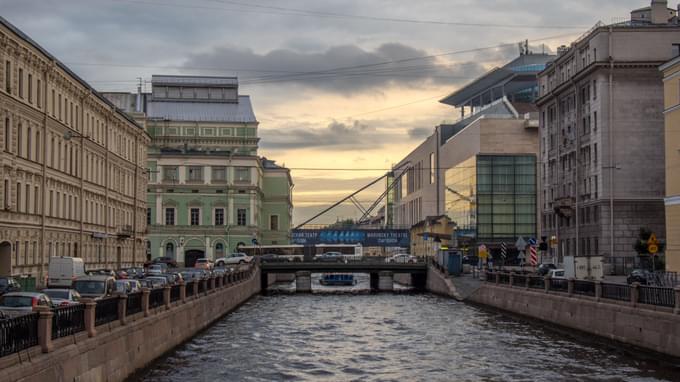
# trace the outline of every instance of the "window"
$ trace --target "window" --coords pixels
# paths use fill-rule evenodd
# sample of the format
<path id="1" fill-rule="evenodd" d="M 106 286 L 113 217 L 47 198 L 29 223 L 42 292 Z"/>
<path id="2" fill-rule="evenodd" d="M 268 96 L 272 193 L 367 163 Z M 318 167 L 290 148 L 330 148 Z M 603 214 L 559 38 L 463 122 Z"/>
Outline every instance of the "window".
<path id="1" fill-rule="evenodd" d="M 40 108 L 42 107 L 41 92 L 41 80 L 39 79 L 37 80 L 36 91 L 36 97 L 37 107 Z"/>
<path id="2" fill-rule="evenodd" d="M 237 167 L 235 170 L 235 181 L 245 183 L 250 182 L 250 169 L 246 167 Z"/>
<path id="3" fill-rule="evenodd" d="M 175 226 L 175 209 L 173 208 L 166 208 L 165 211 L 165 225 Z"/>
<path id="4" fill-rule="evenodd" d="M 5 127 L 4 142 L 5 146 L 4 148 L 6 152 L 10 152 L 10 140 L 11 136 L 10 135 L 11 131 L 10 124 L 10 120 L 7 116 L 5 119 Z"/>
<path id="5" fill-rule="evenodd" d="M 33 212 L 34 214 L 38 214 L 40 212 L 38 207 L 40 202 L 40 194 L 39 187 L 37 186 L 35 186 L 34 193 L 34 201 Z"/>
<path id="6" fill-rule="evenodd" d="M 174 166 L 164 166 L 163 169 L 163 181 L 168 182 L 176 182 L 178 179 L 178 167 Z"/>
<path id="7" fill-rule="evenodd" d="M 23 99 L 24 97 L 24 86 L 23 79 L 24 75 L 23 70 L 22 68 L 19 68 L 18 73 L 18 93 L 19 97 Z"/>
<path id="8" fill-rule="evenodd" d="M 31 186 L 27 184 L 25 186 L 25 203 L 24 212 L 26 213 L 30 213 L 30 202 Z"/>
<path id="9" fill-rule="evenodd" d="M 174 258 L 174 244 L 172 243 L 167 243 L 165 249 L 165 257 Z"/>
<path id="10" fill-rule="evenodd" d="M 22 212 L 21 209 L 21 185 L 22 184 L 18 183 L 16 185 L 16 190 L 17 194 L 16 199 L 16 211 L 18 212 Z"/>
<path id="11" fill-rule="evenodd" d="M 598 115 L 597 111 L 594 111 L 593 114 L 593 131 L 596 132 L 598 128 Z"/>
<path id="12" fill-rule="evenodd" d="M 593 100 L 596 100 L 597 98 L 597 80 L 593 80 L 592 86 Z"/>
<path id="13" fill-rule="evenodd" d="M 227 180 L 227 171 L 226 167 L 212 167 L 212 181 L 215 182 L 223 182 Z"/>
<path id="14" fill-rule="evenodd" d="M 31 127 L 28 127 L 27 132 L 27 149 L 26 158 L 30 160 L 31 159 L 32 139 L 32 131 Z"/>
<path id="15" fill-rule="evenodd" d="M 17 129 L 17 134 L 18 132 L 17 139 L 17 154 L 18 156 L 22 156 L 23 152 L 22 148 L 23 146 L 23 128 L 21 124 L 18 124 Z"/>
<path id="16" fill-rule="evenodd" d="M 197 166 L 189 166 L 187 170 L 187 175 L 188 181 L 195 182 L 199 182 L 203 181 L 203 167 Z"/>
<path id="17" fill-rule="evenodd" d="M 151 225 L 152 219 L 152 210 L 151 208 L 147 208 L 147 216 L 146 214 L 147 225 Z"/>
<path id="18" fill-rule="evenodd" d="M 245 209 L 237 209 L 237 225 L 242 226 L 246 226 L 247 224 L 246 216 L 247 212 L 247 210 Z"/>
<path id="19" fill-rule="evenodd" d="M 7 93 L 11 95 L 11 63 L 10 61 L 6 61 L 5 72 L 5 88 Z"/>
<path id="20" fill-rule="evenodd" d="M 4 196 L 4 205 L 5 209 L 9 209 L 10 207 L 10 198 L 11 192 L 10 187 L 9 180 L 4 180 L 4 190 L 3 188 Z"/>
<path id="21" fill-rule="evenodd" d="M 190 225 L 195 226 L 201 225 L 200 224 L 200 209 L 198 208 L 191 208 L 190 211 Z"/>
<path id="22" fill-rule="evenodd" d="M 215 209 L 214 215 L 215 213 L 214 223 L 216 226 L 220 226 L 224 225 L 224 209 L 222 208 L 217 208 L 219 209 Z"/>
<path id="23" fill-rule="evenodd" d="M 270 230 L 275 231 L 279 230 L 279 216 L 277 215 L 271 215 L 270 218 Z"/>
<path id="24" fill-rule="evenodd" d="M 224 244 L 220 243 L 217 243 L 215 247 L 215 257 L 217 258 L 224 257 L 225 252 L 224 249 Z"/>
<path id="25" fill-rule="evenodd" d="M 436 171 L 435 155 L 436 154 L 432 153 L 430 155 L 430 184 L 434 184 L 436 179 L 436 175 L 435 171 Z"/>

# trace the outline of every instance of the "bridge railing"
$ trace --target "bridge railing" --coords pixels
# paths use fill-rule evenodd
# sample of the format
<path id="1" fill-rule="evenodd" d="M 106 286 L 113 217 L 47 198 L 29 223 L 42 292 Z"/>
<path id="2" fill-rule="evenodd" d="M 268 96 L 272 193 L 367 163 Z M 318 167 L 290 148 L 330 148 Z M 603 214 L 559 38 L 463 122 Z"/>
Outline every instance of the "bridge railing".
<path id="1" fill-rule="evenodd" d="M 254 264 L 237 268 L 196 283 L 205 285 L 206 293 L 193 295 L 187 292 L 187 286 L 193 289 L 195 282 L 181 282 L 168 288 L 144 289 L 140 292 L 112 296 L 99 300 L 84 299 L 82 303 L 50 309 L 42 307 L 35 311 L 21 316 L 10 318 L 0 315 L 0 358 L 24 351 L 33 351 L 32 348 L 39 346 L 43 352 L 49 352 L 58 347 L 53 345 L 53 341 L 63 345 L 75 341 L 66 337 L 82 335 L 92 337 L 98 332 L 127 322 L 163 312 L 164 310 L 152 308 L 165 306 L 170 310 L 191 300 L 204 298 L 236 284 L 250 281 L 258 266 Z"/>
<path id="2" fill-rule="evenodd" d="M 680 287 L 670 288 L 666 287 L 646 286 L 635 283 L 631 285 L 611 283 L 606 283 L 599 281 L 568 279 L 557 279 L 545 277 L 494 271 L 487 271 L 485 280 L 489 283 L 515 288 L 522 287 L 527 289 L 542 290 L 547 293 L 552 293 L 591 299 L 598 301 L 608 301 L 614 303 L 624 303 L 644 309 L 648 307 L 657 310 L 667 309 L 676 314 L 680 314 Z"/>

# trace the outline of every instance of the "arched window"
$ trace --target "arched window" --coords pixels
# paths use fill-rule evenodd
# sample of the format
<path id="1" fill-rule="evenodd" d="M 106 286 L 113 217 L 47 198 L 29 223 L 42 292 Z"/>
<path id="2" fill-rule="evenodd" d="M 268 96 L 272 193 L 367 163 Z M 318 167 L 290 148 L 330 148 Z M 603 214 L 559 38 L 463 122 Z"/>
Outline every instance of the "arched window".
<path id="1" fill-rule="evenodd" d="M 174 244 L 172 243 L 167 243 L 166 245 L 165 252 L 165 256 L 168 257 L 174 258 Z"/>
<path id="2" fill-rule="evenodd" d="M 215 247 L 215 255 L 217 258 L 224 257 L 224 244 L 222 243 L 217 243 Z"/>

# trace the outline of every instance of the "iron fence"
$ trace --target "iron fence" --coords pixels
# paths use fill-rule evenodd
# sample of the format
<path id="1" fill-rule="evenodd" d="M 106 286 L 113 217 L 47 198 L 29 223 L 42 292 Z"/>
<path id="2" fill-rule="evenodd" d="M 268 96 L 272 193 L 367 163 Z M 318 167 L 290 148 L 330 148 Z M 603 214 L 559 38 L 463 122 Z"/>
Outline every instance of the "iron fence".
<path id="1" fill-rule="evenodd" d="M 675 293 L 674 289 L 670 288 L 657 287 L 649 286 L 639 286 L 639 302 L 643 304 L 655 305 L 669 307 L 675 307 Z"/>
<path id="2" fill-rule="evenodd" d="M 126 309 L 126 316 L 128 316 L 142 312 L 142 292 L 132 293 L 128 294 L 127 298 Z"/>
<path id="3" fill-rule="evenodd" d="M 601 297 L 604 299 L 609 299 L 623 301 L 630 301 L 630 286 L 623 284 L 617 284 L 601 283 L 602 288 Z"/>
<path id="4" fill-rule="evenodd" d="M 537 276 L 530 276 L 529 279 L 529 288 L 534 289 L 541 289 L 541 290 L 545 289 L 545 280 L 543 277 Z"/>
<path id="5" fill-rule="evenodd" d="M 30 313 L 30 314 L 8 319 L 0 320 L 0 357 L 15 353 L 33 346 L 38 345 L 38 313 Z"/>
<path id="6" fill-rule="evenodd" d="M 550 286 L 550 291 L 567 292 L 568 290 L 568 280 L 564 279 L 551 279 L 549 280 Z"/>
<path id="7" fill-rule="evenodd" d="M 584 295 L 588 296 L 595 297 L 596 293 L 595 288 L 595 283 L 590 281 L 580 280 L 574 280 L 574 284 L 573 293 L 575 294 Z"/>
<path id="8" fill-rule="evenodd" d="M 179 300 L 180 300 L 180 285 L 174 285 L 171 287 L 170 300 L 171 302 L 175 302 Z"/>
<path id="9" fill-rule="evenodd" d="M 112 297 L 104 299 L 97 301 L 95 311 L 95 326 L 101 325 L 118 320 L 118 305 L 119 297 Z"/>
<path id="10" fill-rule="evenodd" d="M 528 276 L 524 275 L 514 275 L 513 278 L 513 285 L 516 286 L 524 286 L 526 285 L 526 281 Z"/>
<path id="11" fill-rule="evenodd" d="M 192 296 L 193 294 L 194 289 L 195 281 L 190 281 L 185 284 L 186 296 Z"/>
<path id="12" fill-rule="evenodd" d="M 56 308 L 53 310 L 52 325 L 52 339 L 62 338 L 63 337 L 73 335 L 85 330 L 85 304 L 75 304 Z"/>
<path id="13" fill-rule="evenodd" d="M 206 289 L 206 284 L 208 283 L 204 281 L 206 280 L 200 280 L 202 281 L 198 281 L 198 294 L 204 293 Z"/>
<path id="14" fill-rule="evenodd" d="M 505 273 L 499 273 L 499 283 L 502 284 L 509 284 L 510 278 L 509 274 Z"/>
<path id="15" fill-rule="evenodd" d="M 156 288 L 158 289 L 153 289 L 150 291 L 149 298 L 149 308 L 153 309 L 161 306 L 164 305 L 164 289 L 162 288 Z"/>

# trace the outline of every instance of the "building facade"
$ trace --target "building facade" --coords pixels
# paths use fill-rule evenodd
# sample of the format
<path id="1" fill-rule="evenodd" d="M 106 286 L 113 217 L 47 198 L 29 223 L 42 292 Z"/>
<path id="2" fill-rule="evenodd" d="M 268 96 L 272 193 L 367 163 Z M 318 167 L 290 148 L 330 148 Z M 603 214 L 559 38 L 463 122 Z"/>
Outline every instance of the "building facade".
<path id="1" fill-rule="evenodd" d="M 141 114 L 152 141 L 148 160 L 149 180 L 147 221 L 149 228 L 147 257 L 151 258 L 166 256 L 191 267 L 196 259 L 206 257 L 213 260 L 236 250 L 239 245 L 252 245 L 254 239 L 261 244 L 288 244 L 290 240 L 290 227 L 292 219 L 292 181 L 289 170 L 277 165 L 272 161 L 258 156 L 258 125 L 249 96 L 238 94 L 238 80 L 231 77 L 206 77 L 153 75 L 151 94 L 140 94 L 136 97 L 118 94 L 106 95 L 128 110 L 134 107 Z"/>
<path id="2" fill-rule="evenodd" d="M 536 165 L 538 153 L 538 114 L 532 103 L 538 94 L 537 75 L 554 56 L 525 52 L 519 57 L 501 68 L 494 69 L 440 101 L 460 109 L 462 117 L 457 122 L 438 126 L 433 135 L 395 166 L 395 174 L 405 171 L 397 187 L 393 211 L 395 223 L 410 226 L 417 224 L 428 216 L 447 215 L 457 226 L 463 244 L 472 249 L 478 244 L 485 244 L 494 252 L 502 242 L 514 243 L 518 236 L 536 237 L 537 227 Z"/>
<path id="3" fill-rule="evenodd" d="M 680 56 L 662 66 L 661 70 L 664 76 L 665 141 L 666 167 L 666 197 L 665 201 L 666 221 L 666 244 L 665 253 L 667 271 L 680 272 L 680 127 Z"/>
<path id="4" fill-rule="evenodd" d="M 560 260 L 563 256 L 604 256 L 611 272 L 617 262 L 630 260 L 635 254 L 633 247 L 641 227 L 651 230 L 661 238 L 665 235 L 664 220 L 665 171 L 663 105 L 663 82 L 657 67 L 672 58 L 680 37 L 680 28 L 675 17 L 667 16 L 666 2 L 654 1 L 650 9 L 654 21 L 630 21 L 607 26 L 599 24 L 567 48 L 563 47 L 554 63 L 539 75 L 540 97 L 537 101 L 540 111 L 540 169 L 543 236 L 555 237 L 559 243 L 552 253 Z"/>
<path id="5" fill-rule="evenodd" d="M 4 19 L 0 18 L 0 119 L 3 123 L 0 146 L 0 275 L 31 275 L 41 282 L 46 274 L 49 256 L 73 256 L 83 258 L 88 269 L 121 267 L 141 264 L 145 258 L 146 164 L 147 146 L 151 139 L 142 128 L 36 43 Z"/>

